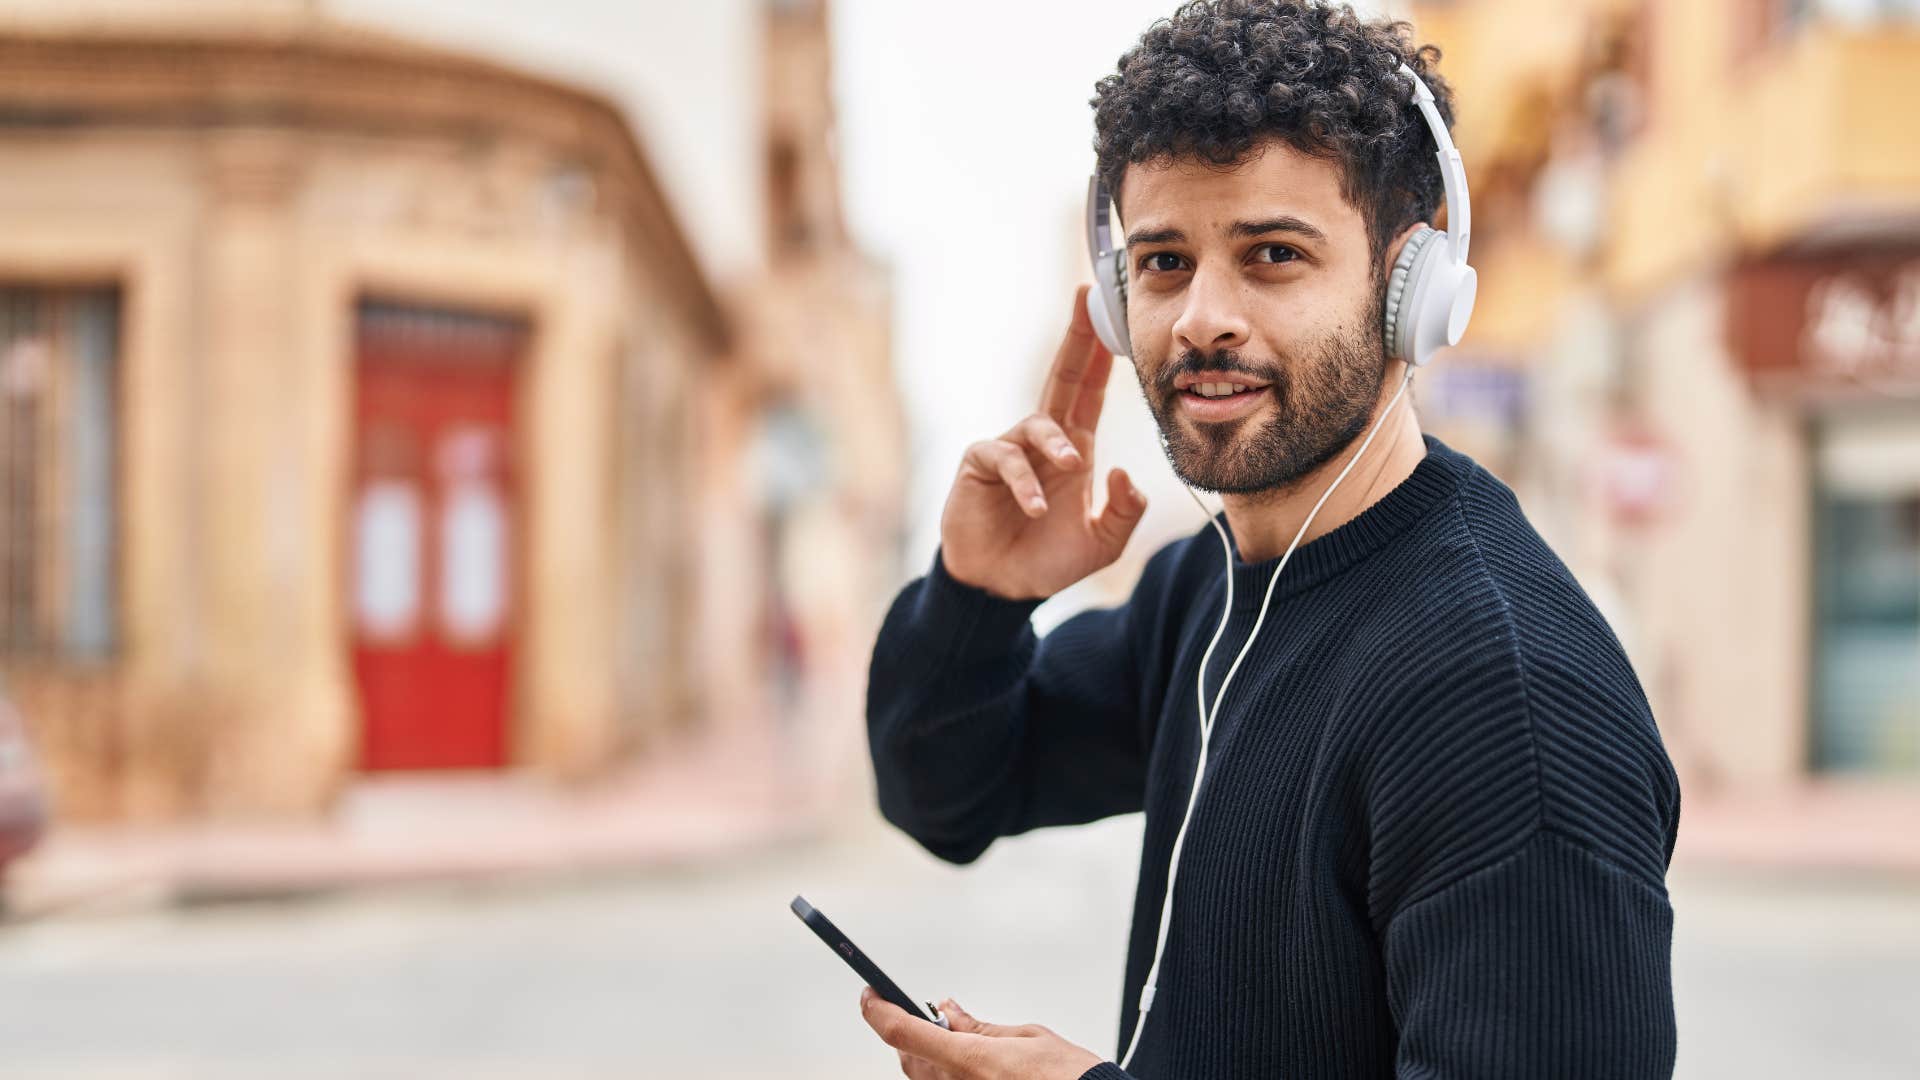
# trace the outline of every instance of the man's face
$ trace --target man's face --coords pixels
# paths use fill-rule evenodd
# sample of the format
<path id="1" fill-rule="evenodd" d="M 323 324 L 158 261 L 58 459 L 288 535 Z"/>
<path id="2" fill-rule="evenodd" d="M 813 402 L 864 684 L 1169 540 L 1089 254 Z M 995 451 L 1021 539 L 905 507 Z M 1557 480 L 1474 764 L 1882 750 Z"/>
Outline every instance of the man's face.
<path id="1" fill-rule="evenodd" d="M 1340 192 L 1338 165 L 1271 140 L 1238 166 L 1223 170 L 1192 159 L 1129 165 L 1122 181 L 1124 221 L 1128 236 L 1128 324 L 1138 379 L 1164 436 L 1172 466 L 1183 481 L 1202 490 L 1242 494 L 1285 488 L 1330 459 L 1367 429 L 1384 375 L 1383 301 L 1362 217 Z M 1248 387 L 1229 396 L 1217 396 L 1222 383 Z"/>

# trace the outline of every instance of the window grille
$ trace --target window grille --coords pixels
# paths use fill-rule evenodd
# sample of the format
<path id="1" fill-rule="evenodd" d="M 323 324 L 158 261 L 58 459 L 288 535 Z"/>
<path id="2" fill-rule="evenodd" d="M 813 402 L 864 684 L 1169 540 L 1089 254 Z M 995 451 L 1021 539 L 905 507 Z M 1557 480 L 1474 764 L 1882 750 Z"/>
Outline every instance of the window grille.
<path id="1" fill-rule="evenodd" d="M 117 370 L 119 300 L 117 290 L 0 286 L 0 657 L 87 660 L 109 655 L 117 639 L 117 577 L 119 400 Z"/>

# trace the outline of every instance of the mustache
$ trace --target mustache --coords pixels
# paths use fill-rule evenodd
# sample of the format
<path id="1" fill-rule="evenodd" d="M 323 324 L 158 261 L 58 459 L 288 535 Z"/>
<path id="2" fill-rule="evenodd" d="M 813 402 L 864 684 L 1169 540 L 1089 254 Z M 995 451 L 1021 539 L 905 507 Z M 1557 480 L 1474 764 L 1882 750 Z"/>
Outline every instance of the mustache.
<path id="1" fill-rule="evenodd" d="M 1210 355 L 1189 348 L 1167 364 L 1155 377 L 1156 388 L 1164 395 L 1174 392 L 1175 381 L 1183 375 L 1222 377 L 1217 381 L 1231 381 L 1223 377 L 1234 375 L 1248 376 L 1248 381 L 1264 383 L 1279 384 L 1285 376 L 1278 365 L 1266 365 L 1246 362 L 1235 350 L 1221 350 Z"/>

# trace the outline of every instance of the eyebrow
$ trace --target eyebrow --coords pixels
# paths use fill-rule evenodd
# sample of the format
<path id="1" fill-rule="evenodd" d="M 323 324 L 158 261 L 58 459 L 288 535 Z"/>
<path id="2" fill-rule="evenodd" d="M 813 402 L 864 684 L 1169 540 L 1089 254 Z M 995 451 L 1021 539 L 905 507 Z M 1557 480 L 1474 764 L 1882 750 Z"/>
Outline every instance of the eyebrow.
<path id="1" fill-rule="evenodd" d="M 1228 235 L 1238 238 L 1250 238 L 1276 233 L 1290 233 L 1318 242 L 1327 242 L 1327 236 L 1322 230 L 1308 222 L 1292 215 L 1280 215 L 1272 218 L 1236 221 L 1228 229 Z M 1139 245 L 1186 242 L 1187 237 L 1181 230 L 1173 228 L 1135 231 L 1127 236 L 1128 245 Z"/>

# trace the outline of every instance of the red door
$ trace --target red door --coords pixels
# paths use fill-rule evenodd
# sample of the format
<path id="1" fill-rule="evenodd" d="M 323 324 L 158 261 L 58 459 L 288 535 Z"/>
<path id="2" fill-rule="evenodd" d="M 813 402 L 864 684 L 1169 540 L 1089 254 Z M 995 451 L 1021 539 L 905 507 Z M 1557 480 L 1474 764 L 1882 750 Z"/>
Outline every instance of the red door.
<path id="1" fill-rule="evenodd" d="M 512 323 L 480 317 L 367 305 L 360 310 L 357 338 L 356 443 L 348 576 L 354 667 L 363 720 L 362 767 L 371 770 L 500 767 L 507 757 L 507 717 L 517 594 L 518 505 L 513 464 L 514 384 L 525 335 Z"/>

